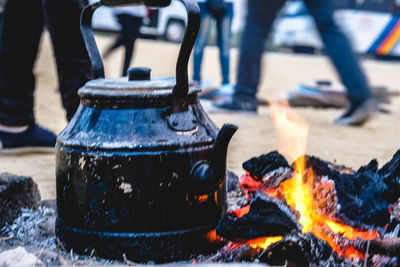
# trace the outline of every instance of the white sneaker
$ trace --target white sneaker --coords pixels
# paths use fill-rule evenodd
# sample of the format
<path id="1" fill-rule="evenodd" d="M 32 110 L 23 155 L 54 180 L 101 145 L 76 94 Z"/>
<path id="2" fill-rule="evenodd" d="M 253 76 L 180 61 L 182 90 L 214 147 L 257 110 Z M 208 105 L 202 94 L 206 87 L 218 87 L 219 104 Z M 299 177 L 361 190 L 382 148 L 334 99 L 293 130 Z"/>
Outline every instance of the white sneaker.
<path id="1" fill-rule="evenodd" d="M 351 107 L 350 107 L 348 111 L 340 117 L 335 120 L 334 123 L 340 125 L 345 125 L 360 126 L 364 124 L 378 109 L 378 105 L 376 100 L 373 98 L 371 98 L 366 100 L 355 108 Z"/>

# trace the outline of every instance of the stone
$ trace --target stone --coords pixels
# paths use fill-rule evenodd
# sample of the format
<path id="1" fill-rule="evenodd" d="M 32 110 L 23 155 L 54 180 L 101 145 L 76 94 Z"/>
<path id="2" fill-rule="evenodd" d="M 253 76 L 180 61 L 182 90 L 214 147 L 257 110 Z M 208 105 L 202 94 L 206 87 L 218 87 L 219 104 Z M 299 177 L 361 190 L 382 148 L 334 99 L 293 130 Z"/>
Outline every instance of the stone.
<path id="1" fill-rule="evenodd" d="M 22 247 L 20 246 L 16 248 L 4 251 L 0 253 L 0 266 L 7 267 L 12 267 L 17 266 L 15 267 L 30 266 L 44 266 L 43 264 L 35 255 L 28 252 Z"/>
<path id="2" fill-rule="evenodd" d="M 29 252 L 35 255 L 38 255 L 38 257 L 43 264 L 47 266 L 70 266 L 65 259 L 61 256 L 57 250 L 53 249 L 44 248 L 36 247 L 31 247 L 29 248 L 24 248 Z"/>
<path id="3" fill-rule="evenodd" d="M 21 214 L 21 209 L 24 208 L 36 209 L 40 203 L 40 194 L 37 185 L 31 177 L 19 176 L 7 173 L 0 173 L 0 230 L 5 224 L 9 224 Z"/>

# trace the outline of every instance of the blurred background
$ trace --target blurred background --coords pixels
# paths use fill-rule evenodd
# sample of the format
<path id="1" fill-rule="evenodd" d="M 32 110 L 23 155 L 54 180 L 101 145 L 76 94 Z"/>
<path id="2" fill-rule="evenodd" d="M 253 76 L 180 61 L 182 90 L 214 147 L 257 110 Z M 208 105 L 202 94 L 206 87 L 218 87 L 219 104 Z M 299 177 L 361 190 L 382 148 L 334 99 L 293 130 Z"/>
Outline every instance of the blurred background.
<path id="1" fill-rule="evenodd" d="M 400 45 L 398 41 L 400 35 L 396 35 L 391 41 L 391 46 L 384 49 L 379 47 L 383 40 L 396 25 L 400 17 L 400 0 L 334 0 L 336 8 L 335 17 L 336 21 L 350 40 L 356 52 L 365 55 L 371 55 L 378 58 L 395 59 L 400 56 Z M 302 0 L 287 1 L 275 22 L 270 39 L 266 46 L 267 50 L 284 51 L 292 51 L 298 53 L 323 53 L 322 43 L 317 32 L 314 22 Z M 146 17 L 140 30 L 142 37 L 157 39 L 173 42 L 180 42 L 183 37 L 186 19 L 184 6 L 179 0 L 173 0 L 169 7 L 157 10 L 149 10 L 148 18 Z M 93 27 L 100 32 L 116 32 L 120 30 L 120 26 L 110 7 L 101 7 L 95 14 L 93 20 Z M 246 12 L 246 0 L 234 0 L 234 14 L 232 26 L 232 47 L 238 46 Z M 215 29 L 211 34 L 210 44 L 216 44 Z M 91 0 L 88 2 L 94 2 L 97 0 Z"/>

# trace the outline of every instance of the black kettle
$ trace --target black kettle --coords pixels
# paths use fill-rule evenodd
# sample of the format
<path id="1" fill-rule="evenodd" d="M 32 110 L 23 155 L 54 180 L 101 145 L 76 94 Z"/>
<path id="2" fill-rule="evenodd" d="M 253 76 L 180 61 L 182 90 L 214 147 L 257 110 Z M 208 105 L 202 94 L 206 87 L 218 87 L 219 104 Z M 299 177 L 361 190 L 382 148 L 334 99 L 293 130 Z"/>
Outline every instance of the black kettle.
<path id="1" fill-rule="evenodd" d="M 188 82 L 187 66 L 190 54 L 196 38 L 200 23 L 199 6 L 192 0 L 183 0 L 188 14 L 187 28 L 177 61 L 176 78 L 152 77 L 149 68 L 130 68 L 128 77 L 105 79 L 102 61 L 95 43 L 91 23 L 91 18 L 96 8 L 102 5 L 141 4 L 140 0 L 103 0 L 85 8 L 82 13 L 81 28 L 92 63 L 95 78 L 79 90 L 81 103 L 74 117 L 58 137 L 56 148 L 56 166 L 57 208 L 56 235 L 61 247 L 79 253 L 91 254 L 93 250 L 98 256 L 115 259 L 122 259 L 124 254 L 130 261 L 141 262 L 153 261 L 158 263 L 186 259 L 202 253 L 212 252 L 221 244 L 214 231 L 216 225 L 222 214 L 226 212 L 226 158 L 228 143 L 237 129 L 235 125 L 224 125 L 220 131 L 209 118 L 201 106 L 197 98 L 200 88 Z M 144 0 L 145 4 L 158 7 L 168 5 L 171 0 Z"/>

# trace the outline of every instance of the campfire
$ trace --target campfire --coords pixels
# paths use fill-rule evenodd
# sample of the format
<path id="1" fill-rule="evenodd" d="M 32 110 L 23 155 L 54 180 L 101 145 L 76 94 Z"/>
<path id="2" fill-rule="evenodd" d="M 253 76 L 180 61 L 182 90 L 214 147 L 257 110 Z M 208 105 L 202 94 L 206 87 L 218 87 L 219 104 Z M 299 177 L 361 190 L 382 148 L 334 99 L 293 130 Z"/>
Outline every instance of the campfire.
<path id="1" fill-rule="evenodd" d="M 272 118 L 282 146 L 280 152 L 294 161 L 290 166 L 285 158 L 279 153 L 275 151 L 257 158 L 253 158 L 243 164 L 246 174 L 239 179 L 240 189 L 248 200 L 248 204 L 227 214 L 217 226 L 217 234 L 231 241 L 218 256 L 223 258 L 225 253 L 234 258 L 239 254 L 252 259 L 256 258 L 271 264 L 278 264 L 291 259 L 299 265 L 312 265 L 317 266 L 321 264 L 337 265 L 363 262 L 367 260 L 372 265 L 379 266 L 382 262 L 395 266 L 397 261 L 393 256 L 400 256 L 399 226 L 395 220 L 391 220 L 390 205 L 396 202 L 400 195 L 400 151 L 396 153 L 392 160 L 379 170 L 375 160 L 356 171 L 305 155 L 308 125 L 286 105 L 279 104 L 271 107 Z M 368 257 L 375 254 L 382 255 Z"/>
<path id="2" fill-rule="evenodd" d="M 339 166 L 312 156 L 305 156 L 308 126 L 302 119 L 286 106 L 272 106 L 273 118 L 281 144 L 281 149 L 249 160 L 242 164 L 246 172 L 235 184 L 231 173 L 228 177 L 230 190 L 228 202 L 231 208 L 219 221 L 215 231 L 207 232 L 206 241 L 216 246 L 217 253 L 202 255 L 194 253 L 190 255 L 194 263 L 259 261 L 270 265 L 289 266 L 363 266 L 399 266 L 400 246 L 400 206 L 398 202 L 400 195 L 400 149 L 390 161 L 379 169 L 377 160 L 373 160 L 356 171 L 344 166 Z M 17 245 L 24 246 L 30 251 L 47 250 L 60 259 L 66 259 L 74 265 L 76 259 L 75 250 L 57 251 L 54 231 L 47 233 L 42 229 L 54 229 L 55 213 L 55 202 L 52 208 L 40 208 L 36 211 L 26 210 L 11 224 L 5 225 L 0 232 L 0 249 L 13 248 Z M 80 256 L 85 263 L 95 261 L 92 257 L 97 255 L 97 251 L 93 250 L 90 257 Z M 130 264 L 132 260 L 123 253 L 123 260 Z M 45 262 L 53 262 L 53 258 L 43 256 Z M 155 240 L 154 245 L 158 246 L 166 241 Z M 44 228 L 44 223 L 50 223 L 50 227 Z M 197 201 L 206 201 L 205 196 Z M 186 242 L 189 247 L 194 242 Z M 289 165 L 288 158 L 294 163 Z"/>

